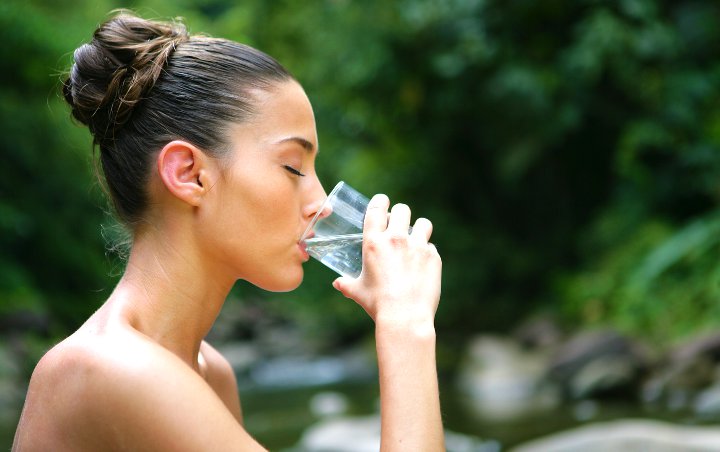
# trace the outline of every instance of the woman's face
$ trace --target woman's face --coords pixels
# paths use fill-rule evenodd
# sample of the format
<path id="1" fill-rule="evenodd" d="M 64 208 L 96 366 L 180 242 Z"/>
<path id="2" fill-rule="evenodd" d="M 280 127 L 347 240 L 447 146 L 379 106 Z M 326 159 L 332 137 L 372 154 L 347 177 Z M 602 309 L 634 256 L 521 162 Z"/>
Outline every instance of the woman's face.
<path id="1" fill-rule="evenodd" d="M 230 268 L 238 279 L 243 279 L 267 290 L 278 291 L 292 290 L 301 283 L 303 276 L 302 264 L 309 258 L 298 242 L 301 235 L 326 196 L 316 174 L 314 165 L 318 147 L 314 116 L 310 102 L 300 85 L 294 81 L 285 81 L 268 91 L 256 91 L 258 113 L 249 121 L 230 129 L 230 155 L 222 161 L 222 176 L 209 191 L 208 207 L 200 210 L 203 216 L 205 240 L 215 259 L 219 259 L 224 268 Z"/>

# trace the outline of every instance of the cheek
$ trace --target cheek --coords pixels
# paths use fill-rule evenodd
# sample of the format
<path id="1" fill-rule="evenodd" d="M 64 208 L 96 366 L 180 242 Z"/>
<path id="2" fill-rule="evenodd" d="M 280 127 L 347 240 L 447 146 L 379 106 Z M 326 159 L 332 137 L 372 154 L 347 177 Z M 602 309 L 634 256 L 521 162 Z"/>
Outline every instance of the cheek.
<path id="1" fill-rule="evenodd" d="M 255 190 L 244 190 L 241 198 L 237 200 L 238 204 L 233 210 L 240 224 L 257 233 L 261 233 L 264 235 L 273 235 L 278 229 L 287 215 L 282 211 L 287 209 L 283 202 L 282 197 L 278 195 L 274 187 L 265 184 L 255 186 Z"/>
<path id="2" fill-rule="evenodd" d="M 224 224 L 225 232 L 246 240 L 254 240 L 263 241 L 267 238 L 277 235 L 285 234 L 288 226 L 292 220 L 292 199 L 287 188 L 288 182 L 287 178 L 283 179 L 284 174 L 274 175 L 272 169 L 257 165 L 253 168 L 248 168 L 240 173 L 236 173 L 227 179 L 224 189 L 220 191 L 216 208 L 216 218 L 225 218 Z"/>

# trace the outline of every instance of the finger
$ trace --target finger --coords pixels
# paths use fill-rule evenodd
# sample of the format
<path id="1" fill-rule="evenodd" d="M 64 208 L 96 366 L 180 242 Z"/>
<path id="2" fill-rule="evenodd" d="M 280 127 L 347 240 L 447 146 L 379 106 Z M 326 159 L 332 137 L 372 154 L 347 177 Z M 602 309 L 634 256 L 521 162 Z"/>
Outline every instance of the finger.
<path id="1" fill-rule="evenodd" d="M 333 287 L 342 293 L 345 297 L 353 300 L 365 310 L 371 318 L 375 319 L 374 310 L 370 305 L 363 303 L 361 296 L 358 296 L 356 279 L 342 276 L 336 279 L 333 283 Z"/>
<path id="2" fill-rule="evenodd" d="M 439 258 L 439 253 L 437 249 L 437 246 L 433 243 L 428 243 L 428 245 Z"/>
<path id="3" fill-rule="evenodd" d="M 344 297 L 353 299 L 352 292 L 351 288 L 353 280 L 349 278 L 343 276 L 334 280 L 332 284 L 334 288 L 340 292 Z"/>
<path id="4" fill-rule="evenodd" d="M 407 234 L 410 226 L 411 212 L 407 205 L 400 203 L 393 206 L 391 210 L 389 222 L 387 230 L 399 234 Z"/>
<path id="5" fill-rule="evenodd" d="M 364 219 L 364 231 L 368 232 L 383 231 L 387 228 L 387 219 L 389 203 L 389 198 L 383 194 L 376 194 L 370 201 Z"/>
<path id="6" fill-rule="evenodd" d="M 433 226 L 429 219 L 423 218 L 418 218 L 413 226 L 411 237 L 414 239 L 420 240 L 424 242 L 428 242 L 432 234 Z"/>

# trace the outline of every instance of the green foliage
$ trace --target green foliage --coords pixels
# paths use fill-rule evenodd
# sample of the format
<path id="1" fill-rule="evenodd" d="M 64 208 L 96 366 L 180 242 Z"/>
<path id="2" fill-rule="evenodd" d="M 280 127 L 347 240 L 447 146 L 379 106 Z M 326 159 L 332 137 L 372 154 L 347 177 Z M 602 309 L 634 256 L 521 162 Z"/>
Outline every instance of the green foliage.
<path id="1" fill-rule="evenodd" d="M 695 2 L 665 3 L 648 1 L 588 2 L 406 1 L 389 7 L 379 2 L 360 5 L 337 1 L 316 8 L 315 20 L 294 20 L 294 13 L 287 3 L 274 3 L 269 22 L 250 33 L 258 43 L 287 62 L 303 82 L 315 102 L 323 148 L 328 149 L 319 164 L 367 191 L 387 191 L 393 199 L 409 202 L 416 213 L 433 219 L 437 228 L 434 237 L 445 260 L 444 300 L 439 315 L 440 325 L 448 330 L 468 332 L 483 328 L 505 328 L 524 313 L 546 306 L 560 308 L 573 320 L 580 314 L 576 306 L 588 300 L 566 287 L 598 266 L 612 277 L 611 290 L 625 293 L 623 275 L 663 256 L 652 252 L 664 246 L 662 240 L 646 243 L 648 256 L 637 250 L 636 237 L 597 233 L 592 225 L 616 221 L 630 229 L 651 230 L 654 223 L 664 224 L 669 235 L 716 210 L 719 165 L 717 128 L 718 70 L 718 6 Z M 658 302 L 658 311 L 667 303 L 678 306 L 687 321 L 711 319 L 706 308 L 714 303 L 712 259 L 686 271 L 706 282 L 706 289 L 689 290 L 686 278 L 665 280 L 667 301 Z M 594 320 L 616 323 L 638 331 L 658 332 L 669 324 L 633 307 L 642 295 L 635 288 L 613 302 L 623 309 L 605 311 Z M 691 293 L 703 300 L 698 309 L 688 308 L 670 293 Z M 287 42 L 298 43 L 302 50 L 283 55 Z M 681 234 L 677 240 L 692 251 L 697 244 Z M 604 255 L 623 256 L 623 266 Z"/>
<path id="2" fill-rule="evenodd" d="M 599 246 L 592 264 L 582 271 L 576 272 L 559 282 L 559 290 L 566 302 L 567 314 L 585 324 L 610 323 L 629 332 L 641 333 L 663 344 L 688 335 L 696 335 L 705 330 L 717 328 L 720 311 L 720 266 L 716 263 L 720 248 L 720 214 L 712 212 L 679 228 L 659 221 L 645 221 L 636 227 L 618 226 L 623 220 L 620 216 L 607 215 L 589 236 L 611 242 L 604 246 Z"/>
<path id="3" fill-rule="evenodd" d="M 556 309 L 570 321 L 611 323 L 636 332 L 660 336 L 668 327 L 674 336 L 717 325 L 718 252 L 720 149 L 720 6 L 714 2 L 643 0 L 592 1 L 402 0 L 396 2 L 332 0 L 314 2 L 201 0 L 140 0 L 124 5 L 109 1 L 14 1 L 0 4 L 2 76 L 0 115 L 4 163 L 0 191 L 0 311 L 23 306 L 49 312 L 69 328 L 101 302 L 114 279 L 105 276 L 119 265 L 105 256 L 99 225 L 106 221 L 89 162 L 89 136 L 71 123 L 57 93 L 57 73 L 68 66 L 71 54 L 113 7 L 130 6 L 148 17 L 184 17 L 190 30 L 247 42 L 279 58 L 304 85 L 315 107 L 321 146 L 318 169 L 326 189 L 342 178 L 367 194 L 383 191 L 435 222 L 434 240 L 444 259 L 443 300 L 437 326 L 449 336 L 462 336 L 481 329 L 506 328 L 535 309 Z M 333 273 L 312 261 L 303 288 L 290 295 L 263 295 L 314 331 L 341 340 L 355 338 L 372 327 L 358 310 L 329 288 Z M 255 293 L 241 284 L 239 293 Z"/>
<path id="4" fill-rule="evenodd" d="M 0 8 L 0 37 L 4 44 L 0 50 L 0 63 L 3 82 L 0 88 L 0 133 L 4 137 L 2 145 L 3 167 L 0 187 L 0 314 L 22 308 L 50 315 L 63 335 L 69 325 L 77 325 L 100 300 L 96 291 L 108 286 L 102 240 L 97 233 L 102 216 L 101 201 L 92 185 L 88 162 L 89 150 L 87 133 L 70 125 L 68 115 L 59 98 L 57 89 L 60 72 L 69 60 L 69 53 L 80 40 L 80 35 L 66 29 L 68 25 L 92 26 L 92 22 L 75 17 L 75 23 L 66 24 L 64 15 L 30 2 L 5 2 Z"/>

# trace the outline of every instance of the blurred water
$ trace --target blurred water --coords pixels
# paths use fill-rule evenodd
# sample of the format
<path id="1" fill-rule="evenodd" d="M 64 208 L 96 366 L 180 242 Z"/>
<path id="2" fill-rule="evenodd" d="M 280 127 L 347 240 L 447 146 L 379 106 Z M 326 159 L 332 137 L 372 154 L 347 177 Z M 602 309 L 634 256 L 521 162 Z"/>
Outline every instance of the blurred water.
<path id="1" fill-rule="evenodd" d="M 359 381 L 323 385 L 292 387 L 282 386 L 244 386 L 241 390 L 241 399 L 246 429 L 266 447 L 272 450 L 290 449 L 298 443 L 304 431 L 322 418 L 312 410 L 313 404 L 317 404 L 317 394 L 330 393 L 342 395 L 347 402 L 343 407 L 346 416 L 363 416 L 377 413 L 379 394 L 376 381 L 365 379 Z M 488 440 L 497 441 L 501 450 L 553 433 L 592 422 L 629 418 L 641 418 L 663 420 L 686 424 L 698 423 L 688 413 L 672 412 L 646 408 L 636 403 L 619 401 L 601 402 L 586 401 L 560 407 L 554 410 L 509 420 L 495 422 L 485 419 L 478 419 L 465 404 L 467 399 L 446 381 L 441 386 L 443 420 L 446 429 Z M 10 411 L 0 418 L 0 450 L 10 450 L 19 413 L 19 406 L 16 415 L 9 415 Z"/>
<path id="2" fill-rule="evenodd" d="M 470 435 L 488 441 L 496 441 L 502 451 L 527 441 L 588 423 L 628 418 L 644 418 L 686 423 L 692 422 L 689 416 L 678 412 L 672 413 L 644 408 L 639 404 L 625 401 L 603 402 L 585 401 L 559 407 L 553 410 L 508 420 L 496 421 L 477 418 L 465 404 L 468 399 L 457 391 L 452 384 L 446 382 L 441 385 L 443 419 L 445 428 L 454 432 Z M 315 394 L 330 391 L 344 395 L 348 403 L 348 416 L 363 416 L 377 413 L 379 395 L 375 381 L 349 383 L 317 387 L 262 389 L 257 391 L 247 387 L 241 394 L 246 426 L 249 432 L 271 451 L 291 448 L 297 444 L 304 430 L 320 420 L 310 409 Z"/>

